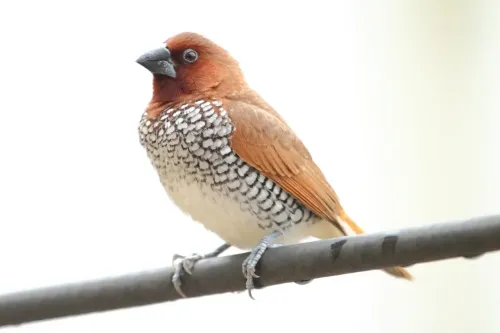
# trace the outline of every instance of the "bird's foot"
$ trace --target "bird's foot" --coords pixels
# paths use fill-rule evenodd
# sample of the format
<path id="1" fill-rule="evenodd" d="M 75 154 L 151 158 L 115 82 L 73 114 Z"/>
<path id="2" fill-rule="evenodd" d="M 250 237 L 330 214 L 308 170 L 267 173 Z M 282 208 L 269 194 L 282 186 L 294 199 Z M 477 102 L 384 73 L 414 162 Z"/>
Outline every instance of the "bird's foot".
<path id="1" fill-rule="evenodd" d="M 195 253 L 190 256 L 183 256 L 178 254 L 174 254 L 172 261 L 174 269 L 174 273 L 172 277 L 172 282 L 177 292 L 183 297 L 187 297 L 182 290 L 181 286 L 182 286 L 181 276 L 185 273 L 192 274 L 192 270 L 196 261 L 197 261 L 203 258 L 203 256 Z"/>
<path id="2" fill-rule="evenodd" d="M 282 232 L 276 231 L 262 238 L 258 245 L 254 248 L 252 250 L 249 256 L 243 261 L 242 266 L 242 270 L 243 274 L 246 279 L 246 288 L 251 298 L 254 299 L 252 295 L 252 291 L 255 287 L 254 285 L 253 278 L 259 278 L 259 276 L 255 273 L 257 265 L 266 250 L 270 247 L 272 242 L 278 237 L 282 235 Z"/>
<path id="3" fill-rule="evenodd" d="M 176 291 L 184 298 L 188 297 L 184 293 L 181 288 L 182 284 L 181 277 L 186 273 L 192 276 L 193 269 L 196 262 L 202 259 L 216 257 L 231 246 L 228 244 L 224 244 L 219 247 L 213 251 L 204 255 L 199 254 L 195 253 L 189 256 L 183 256 L 178 254 L 174 254 L 172 260 L 172 265 L 174 268 L 174 273 L 172 277 L 172 282 Z"/>
<path id="4" fill-rule="evenodd" d="M 174 254 L 172 261 L 173 261 L 173 265 L 175 266 L 175 261 L 180 260 L 182 269 L 186 272 L 191 275 L 195 263 L 204 257 L 203 255 L 195 253 L 194 253 L 190 256 L 183 256 L 178 254 Z"/>

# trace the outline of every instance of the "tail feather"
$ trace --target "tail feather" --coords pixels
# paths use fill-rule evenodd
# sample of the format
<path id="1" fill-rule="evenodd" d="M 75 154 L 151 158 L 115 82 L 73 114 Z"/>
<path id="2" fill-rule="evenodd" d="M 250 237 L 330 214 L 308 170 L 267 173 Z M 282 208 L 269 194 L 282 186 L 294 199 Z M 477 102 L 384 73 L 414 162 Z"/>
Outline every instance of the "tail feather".
<path id="1" fill-rule="evenodd" d="M 413 280 L 413 277 L 405 268 L 401 267 L 390 267 L 383 270 L 394 277 L 401 278 L 411 281 Z"/>
<path id="2" fill-rule="evenodd" d="M 383 269 L 386 273 L 398 278 L 402 278 L 410 281 L 413 280 L 413 277 L 405 268 L 397 266 L 398 267 L 390 267 Z M 362 234 L 364 233 L 363 229 L 359 226 L 342 210 L 339 216 L 342 221 L 356 234 Z M 347 230 L 341 230 L 344 235 L 348 235 Z"/>

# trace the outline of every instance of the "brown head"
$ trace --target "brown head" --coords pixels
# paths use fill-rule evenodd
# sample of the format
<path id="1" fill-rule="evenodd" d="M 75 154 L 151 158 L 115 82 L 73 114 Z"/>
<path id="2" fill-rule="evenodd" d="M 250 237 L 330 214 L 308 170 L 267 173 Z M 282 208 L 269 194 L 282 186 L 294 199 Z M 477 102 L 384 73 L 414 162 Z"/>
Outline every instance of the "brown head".
<path id="1" fill-rule="evenodd" d="M 201 97 L 224 97 L 245 90 L 247 85 L 237 62 L 227 51 L 206 38 L 196 33 L 184 32 L 169 38 L 165 43 L 165 47 L 153 50 L 138 58 L 137 62 L 153 73 L 153 94 L 152 103 L 159 104 L 184 101 Z"/>

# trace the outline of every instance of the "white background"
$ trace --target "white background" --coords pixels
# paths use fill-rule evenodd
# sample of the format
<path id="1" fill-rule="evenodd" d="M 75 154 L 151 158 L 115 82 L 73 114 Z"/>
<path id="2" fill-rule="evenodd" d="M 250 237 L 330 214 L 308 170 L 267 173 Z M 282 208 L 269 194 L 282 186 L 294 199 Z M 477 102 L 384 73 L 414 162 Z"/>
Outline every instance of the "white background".
<path id="1" fill-rule="evenodd" d="M 500 212 L 500 110 L 500 7 L 498 1 L 303 1 L 280 3 L 276 1 L 77 1 L 6 1 L 0 4 L 0 256 L 1 260 L 0 293 L 125 273 L 169 265 L 173 253 L 207 252 L 221 243 L 218 238 L 184 216 L 169 201 L 138 141 L 137 123 L 151 95 L 151 74 L 134 62 L 137 57 L 180 31 L 192 31 L 204 34 L 230 51 L 239 61 L 251 86 L 258 91 L 279 111 L 302 138 L 340 196 L 349 214 L 368 231 L 377 231 Z M 283 285 L 255 292 L 256 301 L 251 301 L 245 293 L 229 294 L 32 324 L 0 330 L 4 332 L 100 332 L 121 331 L 168 332 L 216 330 L 220 332 L 322 331 L 335 332 L 498 332 L 500 328 L 500 254 L 491 254 L 474 261 L 459 259 L 411 267 L 416 282 L 399 281 L 376 271 L 317 280 L 307 286 Z"/>

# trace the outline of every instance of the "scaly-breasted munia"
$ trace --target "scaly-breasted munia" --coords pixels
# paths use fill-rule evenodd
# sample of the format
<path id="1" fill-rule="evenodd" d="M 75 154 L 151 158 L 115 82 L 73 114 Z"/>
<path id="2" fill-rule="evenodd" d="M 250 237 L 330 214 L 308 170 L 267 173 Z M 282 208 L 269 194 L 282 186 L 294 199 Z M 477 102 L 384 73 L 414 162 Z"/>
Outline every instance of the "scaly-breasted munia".
<path id="1" fill-rule="evenodd" d="M 346 235 L 349 228 L 357 234 L 364 232 L 349 217 L 342 207 L 336 194 L 304 145 L 280 115 L 260 96 L 248 86 L 237 62 L 227 51 L 204 37 L 194 33 L 181 33 L 167 40 L 165 46 L 142 55 L 137 62 L 153 73 L 153 96 L 139 124 L 140 141 L 157 172 L 160 180 L 169 197 L 180 209 L 227 242 L 209 254 L 186 257 L 177 265 L 173 280 L 174 286 L 182 296 L 180 273 L 184 271 L 190 273 L 197 259 L 216 256 L 232 246 L 242 249 L 253 249 L 243 264 L 243 273 L 247 280 L 246 287 L 251 292 L 257 263 L 266 249 L 273 243 L 290 244 L 310 236 L 323 239 Z M 385 270 L 394 276 L 411 279 L 411 275 L 402 267 L 392 267 Z"/>

